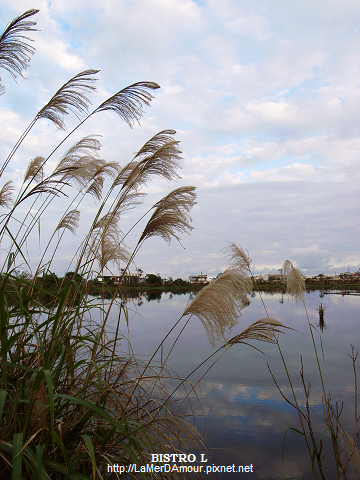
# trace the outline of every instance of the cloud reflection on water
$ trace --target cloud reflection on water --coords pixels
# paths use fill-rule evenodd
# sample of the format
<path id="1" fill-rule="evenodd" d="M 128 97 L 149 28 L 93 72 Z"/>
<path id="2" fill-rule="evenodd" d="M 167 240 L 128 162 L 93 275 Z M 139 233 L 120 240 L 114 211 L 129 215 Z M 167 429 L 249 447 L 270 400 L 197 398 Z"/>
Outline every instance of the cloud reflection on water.
<path id="1" fill-rule="evenodd" d="M 194 418 L 195 424 L 203 435 L 213 462 L 218 465 L 254 463 L 255 473 L 252 478 L 265 479 L 298 477 L 306 480 L 311 478 L 311 467 L 303 438 L 295 432 L 288 430 L 282 459 L 285 431 L 291 427 L 299 428 L 299 421 L 295 411 L 282 398 L 270 376 L 267 366 L 268 362 L 284 394 L 291 399 L 291 393 L 276 345 L 258 344 L 265 356 L 245 345 L 234 345 L 205 376 L 196 394 L 200 397 L 201 407 L 192 393 L 192 409 L 185 403 L 180 409 Z M 319 292 L 310 292 L 305 297 L 312 325 L 318 324 L 318 313 L 316 309 L 321 301 L 326 309 L 326 322 L 328 327 L 321 336 L 325 355 L 325 365 L 321 357 L 321 346 L 317 333 L 316 337 L 327 390 L 331 391 L 333 400 L 344 401 L 343 426 L 352 433 L 353 428 L 354 382 L 351 362 L 348 355 L 352 343 L 360 348 L 359 315 L 359 297 L 329 295 L 319 298 Z M 300 405 L 304 404 L 304 394 L 299 375 L 301 354 L 303 358 L 305 379 L 313 385 L 309 403 L 314 412 L 322 414 L 322 394 L 306 318 L 301 306 L 291 303 L 284 294 L 284 303 L 280 303 L 281 294 L 263 295 L 270 315 L 295 329 L 280 337 L 282 350 L 289 369 Z M 138 314 L 132 317 L 129 330 L 132 347 L 135 353 L 143 357 L 151 354 L 185 308 L 187 296 L 174 296 L 170 301 L 168 295 L 163 295 L 160 302 L 146 302 L 137 308 Z M 214 351 L 209 344 L 200 321 L 193 317 L 176 345 L 169 359 L 169 365 L 183 378 Z M 230 334 L 235 335 L 252 322 L 264 316 L 264 311 L 257 294 L 245 309 L 239 323 Z M 326 430 L 326 425 L 314 414 L 314 428 L 317 438 Z M 163 348 L 167 352 L 180 330 L 180 325 Z M 191 379 L 194 384 L 206 370 L 208 364 L 200 369 Z M 175 398 L 181 400 L 184 394 L 178 391 Z M 232 475 L 227 474 L 222 477 L 230 480 Z M 332 476 L 332 464 L 327 473 Z"/>

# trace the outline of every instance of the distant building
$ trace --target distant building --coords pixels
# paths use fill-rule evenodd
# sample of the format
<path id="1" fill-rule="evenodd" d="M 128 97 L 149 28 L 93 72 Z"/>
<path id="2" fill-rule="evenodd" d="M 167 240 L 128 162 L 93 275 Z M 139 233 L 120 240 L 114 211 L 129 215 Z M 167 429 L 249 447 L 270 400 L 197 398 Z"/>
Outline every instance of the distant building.
<path id="1" fill-rule="evenodd" d="M 116 276 L 101 276 L 97 277 L 97 280 L 102 283 L 108 283 L 106 284 L 112 283 L 116 285 L 119 284 L 119 283 L 121 279 L 121 284 L 126 285 L 134 285 L 140 283 L 142 280 L 141 274 L 135 273 L 127 273 L 127 274 Z"/>
<path id="2" fill-rule="evenodd" d="M 256 277 L 251 277 L 258 281 L 283 281 L 283 275 L 281 274 L 272 274 L 268 273 L 266 274 L 262 274 Z"/>
<path id="3" fill-rule="evenodd" d="M 207 275 L 201 273 L 200 275 L 196 275 L 191 277 L 191 283 L 196 284 L 203 284 L 207 283 Z"/>
<path id="4" fill-rule="evenodd" d="M 132 285 L 140 283 L 142 279 L 140 274 L 136 273 L 128 273 L 123 276 L 121 283 L 127 285 Z M 118 277 L 118 283 L 121 277 Z"/>

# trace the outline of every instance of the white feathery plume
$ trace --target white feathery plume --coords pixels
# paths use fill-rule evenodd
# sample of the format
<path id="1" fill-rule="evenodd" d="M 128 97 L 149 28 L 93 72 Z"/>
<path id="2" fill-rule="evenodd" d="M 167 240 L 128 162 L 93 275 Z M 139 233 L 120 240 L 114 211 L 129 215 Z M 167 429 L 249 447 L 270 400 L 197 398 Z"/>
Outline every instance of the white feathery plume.
<path id="1" fill-rule="evenodd" d="M 132 128 L 134 121 L 138 122 L 143 114 L 142 105 L 149 105 L 151 100 L 154 98 L 147 90 L 152 90 L 160 88 L 159 85 L 153 82 L 138 82 L 123 89 L 102 103 L 93 113 L 110 110 L 116 113 Z"/>
<path id="2" fill-rule="evenodd" d="M 22 71 L 26 69 L 35 50 L 33 46 L 29 45 L 25 40 L 34 41 L 22 33 L 25 32 L 36 31 L 37 29 L 32 28 L 37 22 L 26 20 L 40 11 L 36 9 L 30 9 L 10 22 L 0 37 L 0 67 L 8 71 L 12 76 L 15 79 L 17 75 L 23 76 Z M 0 83 L 0 95 L 4 92 L 4 88 Z"/>
<path id="3" fill-rule="evenodd" d="M 38 113 L 34 119 L 46 118 L 55 124 L 60 130 L 65 130 L 64 116 L 70 113 L 70 111 L 76 115 L 79 119 L 87 113 L 90 102 L 85 93 L 87 93 L 96 89 L 92 84 L 97 80 L 92 76 L 100 71 L 98 70 L 86 70 L 74 76 L 59 89 L 50 100 Z"/>
<path id="4" fill-rule="evenodd" d="M 276 344 L 277 342 L 277 338 L 276 333 L 285 333 L 279 328 L 290 328 L 285 326 L 279 321 L 275 319 L 266 317 L 255 322 L 250 325 L 246 328 L 239 334 L 235 336 L 226 342 L 227 345 L 239 344 L 241 343 L 249 345 L 247 342 L 250 340 L 254 340 Z"/>
<path id="5" fill-rule="evenodd" d="M 234 243 L 231 243 L 226 249 L 230 262 L 232 266 L 238 269 L 245 274 L 251 274 L 251 264 L 252 260 L 249 256 L 249 252 L 238 246 Z"/>
<path id="6" fill-rule="evenodd" d="M 176 232 L 186 233 L 190 234 L 193 227 L 190 226 L 191 217 L 188 213 L 196 202 L 195 186 L 187 186 L 185 187 L 180 187 L 171 192 L 166 196 L 154 205 L 155 210 L 147 224 L 139 240 L 139 244 L 146 239 L 155 236 L 161 236 L 166 242 L 170 243 L 172 237 L 176 238 L 180 243 L 180 239 Z"/>
<path id="7" fill-rule="evenodd" d="M 214 346 L 216 340 L 221 341 L 226 341 L 225 332 L 232 329 L 238 322 L 244 308 L 248 303 L 247 294 L 250 294 L 252 290 L 252 283 L 251 279 L 235 268 L 228 268 L 217 278 L 200 291 L 186 308 L 183 315 L 187 315 L 191 314 L 197 316 L 203 324 L 210 342 Z"/>
<path id="8" fill-rule="evenodd" d="M 11 179 L 4 184 L 0 191 L 0 207 L 10 207 L 13 202 L 12 193 L 13 195 L 14 188 Z"/>
<path id="9" fill-rule="evenodd" d="M 67 213 L 67 214 L 63 216 L 55 230 L 55 232 L 61 229 L 61 228 L 68 229 L 74 236 L 77 228 L 79 223 L 80 213 L 78 210 L 72 210 Z"/>
<path id="10" fill-rule="evenodd" d="M 305 277 L 300 270 L 296 269 L 293 265 L 291 261 L 287 260 L 283 263 L 282 271 L 284 276 L 285 276 L 287 284 L 287 289 L 289 293 L 294 299 L 297 303 L 303 296 L 305 289 Z"/>
<path id="11" fill-rule="evenodd" d="M 43 178 L 43 164 L 45 160 L 45 158 L 41 156 L 38 156 L 31 160 L 25 173 L 24 179 L 24 183 L 29 180 L 33 180 L 37 182 L 40 182 Z"/>

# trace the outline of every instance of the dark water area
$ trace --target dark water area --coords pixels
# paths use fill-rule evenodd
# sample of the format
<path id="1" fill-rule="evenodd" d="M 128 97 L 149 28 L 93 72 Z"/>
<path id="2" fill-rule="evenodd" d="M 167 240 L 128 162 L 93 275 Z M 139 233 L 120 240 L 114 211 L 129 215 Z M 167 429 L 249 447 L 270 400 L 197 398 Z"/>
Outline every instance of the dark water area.
<path id="1" fill-rule="evenodd" d="M 214 473 L 214 478 L 231 480 L 236 478 L 267 479 L 312 479 L 311 464 L 303 437 L 290 428 L 300 429 L 299 417 L 293 407 L 282 398 L 269 372 L 268 363 L 280 388 L 288 398 L 292 399 L 288 380 L 276 345 L 253 342 L 265 355 L 246 345 L 234 345 L 227 351 L 203 378 L 196 390 L 198 398 L 192 393 L 191 404 L 185 402 L 181 407 L 181 412 L 189 415 L 188 419 L 195 425 L 203 437 L 206 449 L 194 454 L 205 453 L 208 463 L 203 465 L 228 466 L 252 466 L 252 473 Z M 355 434 L 354 412 L 354 377 L 352 364 L 349 354 L 353 344 L 356 351 L 360 350 L 360 295 L 323 294 L 318 291 L 305 294 L 306 307 L 312 324 L 318 330 L 314 332 L 327 394 L 330 390 L 333 404 L 343 402 L 342 425 L 349 434 Z M 323 416 L 322 391 L 308 324 L 303 306 L 292 302 L 285 293 L 262 293 L 263 297 L 270 316 L 293 328 L 280 337 L 280 344 L 299 404 L 304 409 L 304 391 L 299 373 L 302 359 L 306 384 L 311 383 L 310 405 L 312 413 L 314 433 L 317 440 L 323 433 L 324 451 L 329 451 L 324 461 L 327 479 L 337 478 L 331 452 L 327 427 L 320 417 Z M 189 299 L 189 294 L 181 295 L 164 293 L 153 300 L 145 295 L 130 300 L 127 304 L 129 315 L 129 326 L 122 332 L 129 340 L 136 357 L 147 360 L 182 313 Z M 172 351 L 167 363 L 183 379 L 221 345 L 213 348 L 210 344 L 200 319 L 192 316 Z M 266 316 L 259 294 L 253 294 L 249 306 L 245 308 L 237 326 L 233 329 L 229 337 L 238 334 L 249 324 Z M 166 341 L 163 352 L 164 358 L 188 318 L 184 318 Z M 212 363 L 208 362 L 190 378 L 194 384 Z M 319 305 L 323 308 L 323 321 L 319 324 Z M 348 478 L 359 478 L 356 472 Z M 182 394 L 179 390 L 178 394 L 180 404 Z"/>

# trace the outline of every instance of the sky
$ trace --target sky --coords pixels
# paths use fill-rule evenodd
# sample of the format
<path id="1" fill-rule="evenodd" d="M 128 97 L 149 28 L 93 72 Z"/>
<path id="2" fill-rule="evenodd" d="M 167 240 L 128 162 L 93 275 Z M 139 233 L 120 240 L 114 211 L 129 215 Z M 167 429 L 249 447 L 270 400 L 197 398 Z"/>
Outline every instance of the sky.
<path id="1" fill-rule="evenodd" d="M 149 239 L 137 255 L 134 263 L 145 272 L 183 278 L 200 272 L 215 275 L 228 266 L 223 252 L 230 241 L 249 251 L 254 273 L 276 272 L 288 258 L 307 275 L 357 270 L 360 265 L 359 239 L 360 171 L 360 5 L 359 1 L 305 0 L 296 3 L 285 0 L 95 0 L 19 1 L 2 0 L 0 7 L 1 29 L 15 17 L 33 7 L 41 11 L 34 17 L 39 31 L 31 33 L 36 51 L 26 72 L 14 81 L 8 73 L 0 71 L 5 92 L 0 99 L 0 153 L 3 160 L 31 120 L 62 84 L 84 69 L 99 69 L 97 91 L 90 96 L 93 108 L 125 86 L 140 81 L 155 81 L 161 86 L 138 125 L 131 129 L 113 112 L 103 112 L 85 123 L 64 145 L 48 164 L 48 168 L 54 167 L 62 152 L 85 135 L 98 134 L 102 145 L 101 158 L 125 165 L 149 138 L 163 129 L 174 129 L 182 151 L 181 179 L 172 184 L 155 178 L 146 186 L 144 204 L 126 214 L 119 225 L 126 233 L 148 208 L 174 188 L 183 185 L 197 186 L 197 203 L 191 213 L 193 230 L 190 236 L 183 234 L 181 245 L 174 239 L 169 245 L 159 238 Z M 40 120 L 18 150 L 0 181 L 0 186 L 11 178 L 19 189 L 29 161 L 38 155 L 46 156 L 65 135 L 46 120 Z M 74 238 L 69 231 L 64 236 L 51 267 L 52 271 L 64 274 L 99 205 L 90 198 L 81 207 L 80 225 Z M 26 244 L 31 266 L 36 266 L 47 239 L 60 219 L 64 204 L 63 200 L 54 203 L 42 218 L 40 239 L 38 233 Z M 126 239 L 131 251 L 145 226 L 141 222 Z M 67 133 L 77 124 L 76 116 L 66 115 Z"/>

